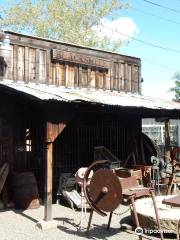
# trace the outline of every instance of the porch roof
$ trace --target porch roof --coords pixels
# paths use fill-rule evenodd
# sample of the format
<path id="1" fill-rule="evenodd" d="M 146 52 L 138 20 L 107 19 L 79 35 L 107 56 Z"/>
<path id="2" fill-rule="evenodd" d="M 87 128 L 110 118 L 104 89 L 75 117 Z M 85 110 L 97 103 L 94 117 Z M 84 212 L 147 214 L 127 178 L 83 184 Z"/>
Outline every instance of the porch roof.
<path id="1" fill-rule="evenodd" d="M 31 96 L 44 101 L 51 100 L 65 102 L 85 102 L 95 104 L 99 104 L 113 106 L 132 107 L 152 109 L 167 110 L 180 110 L 180 103 L 178 102 L 155 98 L 137 94 L 127 93 L 119 93 L 115 91 L 111 92 L 112 91 L 94 90 L 80 89 L 51 86 L 49 85 L 30 83 L 26 84 L 22 82 L 12 82 L 8 81 L 1 81 L 0 86 L 13 90 L 20 93 L 24 93 Z"/>

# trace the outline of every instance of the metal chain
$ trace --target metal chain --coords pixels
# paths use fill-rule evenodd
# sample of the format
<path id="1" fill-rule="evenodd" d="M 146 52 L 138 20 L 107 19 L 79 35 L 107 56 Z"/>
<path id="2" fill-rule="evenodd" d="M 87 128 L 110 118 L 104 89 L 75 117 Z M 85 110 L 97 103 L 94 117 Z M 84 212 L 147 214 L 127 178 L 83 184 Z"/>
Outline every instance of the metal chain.
<path id="1" fill-rule="evenodd" d="M 127 209 L 124 211 L 119 213 L 113 212 L 114 215 L 116 215 L 120 216 L 126 213 L 130 210 L 130 206 L 129 205 L 128 209 Z"/>

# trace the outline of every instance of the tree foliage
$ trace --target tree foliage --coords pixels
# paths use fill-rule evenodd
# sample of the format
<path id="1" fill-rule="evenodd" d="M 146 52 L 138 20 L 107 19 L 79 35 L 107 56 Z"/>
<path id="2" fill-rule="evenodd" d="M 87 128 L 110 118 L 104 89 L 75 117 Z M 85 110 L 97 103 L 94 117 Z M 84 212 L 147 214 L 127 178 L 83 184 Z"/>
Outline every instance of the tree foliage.
<path id="1" fill-rule="evenodd" d="M 100 32 L 93 30 L 101 24 L 102 19 L 112 16 L 115 12 L 128 7 L 128 5 L 119 0 L 19 0 L 19 2 L 15 1 L 16 2 L 9 1 L 8 7 L 1 7 L 0 14 L 1 14 L 0 27 L 10 30 L 23 33 L 35 35 L 41 37 L 56 39 L 67 42 L 79 44 L 93 47 L 97 47 L 109 50 L 117 50 L 121 44 L 120 40 L 112 41 L 109 37 L 105 36 L 101 38 L 99 36 Z"/>
<path id="2" fill-rule="evenodd" d="M 173 78 L 175 85 L 176 86 L 172 88 L 169 90 L 175 93 L 175 99 L 178 101 L 180 101 L 180 72 L 176 73 L 175 74 L 173 77 Z"/>

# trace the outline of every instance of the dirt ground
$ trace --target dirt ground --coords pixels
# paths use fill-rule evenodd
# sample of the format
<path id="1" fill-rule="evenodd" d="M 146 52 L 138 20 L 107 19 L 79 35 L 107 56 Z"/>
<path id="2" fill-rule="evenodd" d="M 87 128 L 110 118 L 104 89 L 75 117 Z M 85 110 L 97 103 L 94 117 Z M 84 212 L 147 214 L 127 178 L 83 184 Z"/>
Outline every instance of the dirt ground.
<path id="1" fill-rule="evenodd" d="M 82 229 L 79 228 L 79 223 L 81 219 L 81 211 L 77 211 L 67 207 L 57 204 L 53 204 L 53 220 L 55 220 L 57 224 L 57 228 L 42 230 L 37 227 L 38 222 L 43 219 L 44 215 L 44 207 L 42 206 L 37 209 L 31 209 L 23 211 L 13 209 L 0 212 L 0 240 L 59 240 L 66 240 L 93 239 L 101 239 L 110 240 L 121 239 L 128 240 L 139 239 L 138 235 L 134 231 L 132 228 L 131 218 L 130 217 L 129 206 L 120 205 L 113 214 L 111 223 L 111 227 L 109 231 L 106 229 L 108 221 L 108 217 L 102 217 L 95 213 L 93 214 L 92 223 L 88 237 L 86 231 L 87 223 L 85 214 L 82 215 Z M 159 239 L 159 235 L 151 236 L 153 235 L 142 235 L 143 239 Z M 164 239 L 176 239 L 176 235 L 169 235 Z M 121 228 L 122 225 L 125 229 L 123 231 Z M 89 217 L 89 213 L 87 213 L 87 220 Z"/>

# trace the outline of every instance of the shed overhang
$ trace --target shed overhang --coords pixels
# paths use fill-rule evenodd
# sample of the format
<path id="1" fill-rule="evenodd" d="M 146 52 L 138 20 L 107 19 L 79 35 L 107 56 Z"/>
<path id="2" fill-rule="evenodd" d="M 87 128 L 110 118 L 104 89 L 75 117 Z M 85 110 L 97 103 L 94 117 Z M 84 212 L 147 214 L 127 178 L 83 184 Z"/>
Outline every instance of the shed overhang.
<path id="1" fill-rule="evenodd" d="M 79 103 L 81 102 L 91 104 L 98 104 L 106 106 L 111 106 L 133 108 L 143 108 L 147 110 L 160 110 L 179 111 L 180 114 L 180 102 L 172 101 L 156 98 L 151 97 L 138 94 L 118 92 L 116 91 L 90 90 L 89 91 L 86 89 L 59 87 L 42 84 L 32 84 L 34 83 L 25 84 L 22 82 L 18 82 L 0 81 L 0 87 L 13 91 L 20 94 L 24 94 L 30 97 L 33 97 L 38 100 L 45 101 L 53 101 L 61 103 L 65 102 L 68 103 Z"/>

